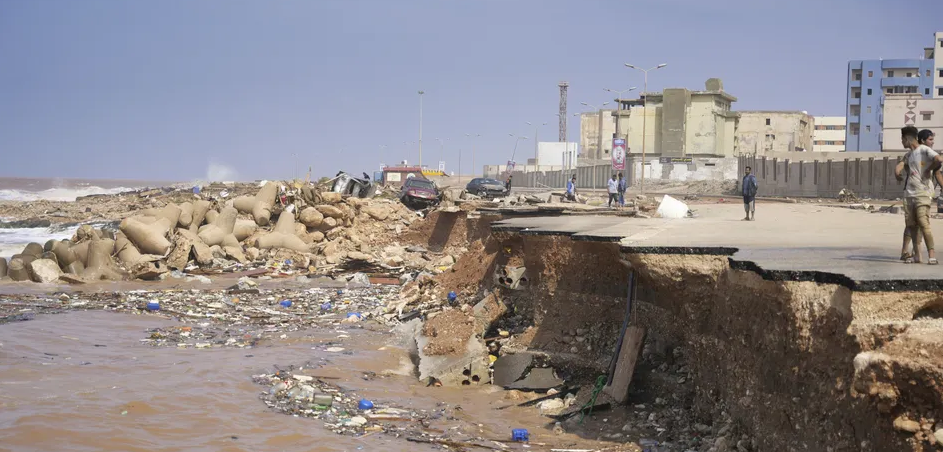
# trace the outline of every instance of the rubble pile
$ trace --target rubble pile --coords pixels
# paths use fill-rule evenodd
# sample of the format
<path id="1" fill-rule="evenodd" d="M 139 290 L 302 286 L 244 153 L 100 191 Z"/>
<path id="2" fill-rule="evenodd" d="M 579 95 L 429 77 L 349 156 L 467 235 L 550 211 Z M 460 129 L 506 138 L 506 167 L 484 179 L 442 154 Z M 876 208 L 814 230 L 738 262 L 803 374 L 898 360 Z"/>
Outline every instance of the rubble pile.
<path id="1" fill-rule="evenodd" d="M 20 253 L 0 265 L 0 278 L 7 276 L 14 281 L 85 283 L 100 280 L 161 279 L 174 270 L 188 272 L 212 269 L 237 269 L 264 262 L 284 262 L 299 271 L 324 273 L 353 267 L 399 273 L 412 269 L 434 271 L 443 264 L 444 258 L 421 250 L 412 251 L 395 243 L 395 238 L 421 217 L 398 202 L 382 199 L 365 199 L 320 191 L 317 186 L 297 186 L 267 181 L 255 194 L 232 197 L 206 192 L 188 194 L 190 199 L 182 202 L 153 201 L 150 208 L 136 210 L 121 220 L 117 227 L 83 225 L 70 240 L 50 241 L 43 245 L 31 243 Z"/>

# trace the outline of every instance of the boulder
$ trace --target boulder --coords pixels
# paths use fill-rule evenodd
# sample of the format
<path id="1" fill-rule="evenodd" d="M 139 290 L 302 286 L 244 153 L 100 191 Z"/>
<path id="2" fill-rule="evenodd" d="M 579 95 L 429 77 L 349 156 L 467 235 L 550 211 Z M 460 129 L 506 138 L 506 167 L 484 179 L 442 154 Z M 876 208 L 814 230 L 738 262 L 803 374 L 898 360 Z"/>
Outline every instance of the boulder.
<path id="1" fill-rule="evenodd" d="M 261 255 L 261 251 L 257 248 L 253 247 L 249 247 L 245 252 L 245 255 L 247 259 L 254 262 L 255 261 L 259 260 L 259 259 Z"/>
<path id="2" fill-rule="evenodd" d="M 338 226 L 338 222 L 335 218 L 327 217 L 324 218 L 319 230 L 324 231 L 328 231 Z"/>
<path id="3" fill-rule="evenodd" d="M 316 209 L 312 207 L 306 207 L 300 212 L 299 217 L 300 222 L 307 227 L 312 228 L 320 227 L 323 222 L 324 216 L 321 212 Z"/>
<path id="4" fill-rule="evenodd" d="M 347 258 L 351 260 L 372 261 L 373 257 L 371 255 L 357 251 L 352 251 L 347 254 Z"/>
<path id="5" fill-rule="evenodd" d="M 375 204 L 361 208 L 361 211 L 369 216 L 375 220 L 379 221 L 383 221 L 389 218 L 391 209 L 387 206 Z"/>
<path id="6" fill-rule="evenodd" d="M 285 211 L 279 216 L 275 227 L 272 232 L 258 238 L 255 245 L 258 249 L 269 249 L 284 248 L 299 252 L 309 252 L 309 247 L 302 239 L 295 235 L 295 227 L 294 216 L 291 212 Z"/>
<path id="7" fill-rule="evenodd" d="M 344 197 L 340 193 L 332 192 L 322 192 L 321 195 L 321 201 L 325 204 L 336 204 L 342 201 Z"/>
<path id="8" fill-rule="evenodd" d="M 236 261 L 240 263 L 244 263 L 248 262 L 248 261 L 243 251 L 241 246 L 224 246 L 223 250 L 225 257 Z"/>
<path id="9" fill-rule="evenodd" d="M 58 265 L 55 261 L 48 259 L 36 259 L 29 264 L 31 280 L 38 283 L 50 283 L 57 282 L 62 273 Z"/>
<path id="10" fill-rule="evenodd" d="M 192 248 L 194 241 L 199 240 L 196 235 L 188 230 L 178 230 L 174 242 L 174 248 L 169 254 L 166 261 L 167 266 L 172 269 L 183 270 L 189 262 Z"/>
<path id="11" fill-rule="evenodd" d="M 345 212 L 339 208 L 335 206 L 331 205 L 319 205 L 315 207 L 320 213 L 326 217 L 330 217 L 336 219 L 341 219 L 345 218 Z"/>
<path id="12" fill-rule="evenodd" d="M 315 231 L 308 234 L 308 235 L 312 243 L 318 243 L 322 242 L 325 238 L 325 234 L 319 231 Z"/>

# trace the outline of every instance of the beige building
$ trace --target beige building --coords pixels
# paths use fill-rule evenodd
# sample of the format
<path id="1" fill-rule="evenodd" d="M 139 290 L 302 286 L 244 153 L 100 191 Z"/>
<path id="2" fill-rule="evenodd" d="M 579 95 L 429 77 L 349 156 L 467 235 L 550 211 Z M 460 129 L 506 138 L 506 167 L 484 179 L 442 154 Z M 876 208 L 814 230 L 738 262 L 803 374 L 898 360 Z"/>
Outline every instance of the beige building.
<path id="1" fill-rule="evenodd" d="M 740 111 L 740 117 L 737 135 L 738 148 L 741 154 L 754 155 L 763 155 L 774 152 L 794 152 L 811 151 L 813 147 L 813 118 L 805 112 L 793 111 Z"/>
<path id="2" fill-rule="evenodd" d="M 615 110 L 609 109 L 603 109 L 595 112 L 584 112 L 580 114 L 580 147 L 581 149 L 579 157 L 585 159 L 608 159 L 611 151 L 612 139 L 616 129 L 615 117 L 613 114 Z M 620 122 L 620 128 L 624 129 L 628 127 L 628 117 L 624 117 Z"/>
<path id="3" fill-rule="evenodd" d="M 817 152 L 843 152 L 846 150 L 845 145 L 846 117 L 842 116 L 818 116 L 813 118 L 814 127 L 813 134 L 812 151 Z"/>
<path id="4" fill-rule="evenodd" d="M 736 97 L 724 92 L 721 79 L 711 79 L 706 82 L 704 91 L 692 91 L 682 88 L 667 89 L 659 93 L 648 93 L 639 99 L 616 99 L 618 110 L 611 111 L 612 121 L 602 121 L 603 126 L 595 129 L 604 131 L 601 144 L 598 135 L 589 134 L 594 131 L 593 126 L 580 125 L 584 134 L 581 138 L 584 147 L 595 138 L 597 143 L 594 149 L 601 149 L 601 154 L 583 151 L 585 155 L 600 159 L 608 159 L 611 148 L 611 135 L 608 130 L 615 132 L 615 118 L 619 119 L 620 136 L 626 139 L 627 153 L 638 155 L 642 153 L 643 129 L 646 155 L 654 157 L 719 156 L 731 157 L 737 155 L 736 133 L 739 114 L 731 110 L 731 104 L 736 101 Z M 581 116 L 582 122 L 600 119 L 596 114 Z"/>
<path id="5" fill-rule="evenodd" d="M 943 110 L 943 98 L 924 98 L 919 94 L 885 94 L 883 110 L 883 128 L 880 138 L 882 145 L 882 152 L 905 152 L 901 140 L 901 129 L 906 126 L 913 126 L 919 129 L 929 129 L 937 135 L 934 146 L 934 150 L 943 151 Z"/>

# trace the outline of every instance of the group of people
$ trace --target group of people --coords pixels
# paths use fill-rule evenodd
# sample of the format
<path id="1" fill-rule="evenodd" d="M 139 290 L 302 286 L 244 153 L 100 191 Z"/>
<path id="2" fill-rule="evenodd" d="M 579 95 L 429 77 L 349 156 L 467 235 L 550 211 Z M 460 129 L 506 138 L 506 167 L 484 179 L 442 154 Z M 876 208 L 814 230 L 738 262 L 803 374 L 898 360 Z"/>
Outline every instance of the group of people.
<path id="1" fill-rule="evenodd" d="M 612 208 L 614 204 L 619 207 L 625 207 L 625 193 L 628 187 L 627 181 L 621 172 L 617 174 L 613 174 L 611 179 L 607 182 L 607 189 L 609 197 L 607 207 Z M 565 199 L 570 201 L 577 202 L 581 201 L 576 193 L 576 185 L 577 177 L 574 175 L 567 183 L 566 188 Z"/>
<path id="2" fill-rule="evenodd" d="M 903 206 L 905 221 L 902 250 L 900 259 L 906 263 L 921 263 L 920 249 L 921 237 L 928 251 L 928 264 L 937 266 L 938 262 L 935 254 L 933 233 L 930 226 L 929 217 L 934 191 L 933 177 L 943 188 L 943 177 L 940 173 L 943 157 L 932 149 L 934 142 L 934 133 L 927 129 L 918 131 L 916 127 L 908 126 L 901 129 L 901 141 L 907 152 L 902 161 L 895 167 L 895 175 L 898 181 L 904 182 L 904 191 Z"/>

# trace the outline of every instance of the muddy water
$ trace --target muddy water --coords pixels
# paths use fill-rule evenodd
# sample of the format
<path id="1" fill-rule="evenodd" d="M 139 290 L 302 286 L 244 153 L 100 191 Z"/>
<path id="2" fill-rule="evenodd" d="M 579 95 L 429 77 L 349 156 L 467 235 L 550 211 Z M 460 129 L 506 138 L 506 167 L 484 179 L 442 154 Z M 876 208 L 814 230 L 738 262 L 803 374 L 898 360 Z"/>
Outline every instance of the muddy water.
<path id="1" fill-rule="evenodd" d="M 257 398 L 262 388 L 251 381 L 251 375 L 272 372 L 273 366 L 312 363 L 318 375 L 338 377 L 337 384 L 376 401 L 411 409 L 432 409 L 439 402 L 460 405 L 467 425 L 480 424 L 476 433 L 491 438 L 507 438 L 512 427 L 530 427 L 533 440 L 544 434 L 535 430 L 545 421 L 532 410 L 514 408 L 497 412 L 494 408 L 508 404 L 503 394 L 487 387 L 466 389 L 425 388 L 412 377 L 399 375 L 367 379 L 363 372 L 404 368 L 405 351 L 384 346 L 388 335 L 363 329 L 347 331 L 351 339 L 337 339 L 341 331 L 325 330 L 296 334 L 250 349 L 228 348 L 200 349 L 153 348 L 140 342 L 151 328 L 180 325 L 173 320 L 150 315 L 130 315 L 91 311 L 41 316 L 31 321 L 0 325 L 0 450 L 29 451 L 309 451 L 422 451 L 435 449 L 381 434 L 357 438 L 339 436 L 324 428 L 319 420 L 299 418 L 271 411 Z M 320 343 L 341 340 L 350 354 L 319 351 Z M 448 424 L 433 426 L 445 430 Z"/>

